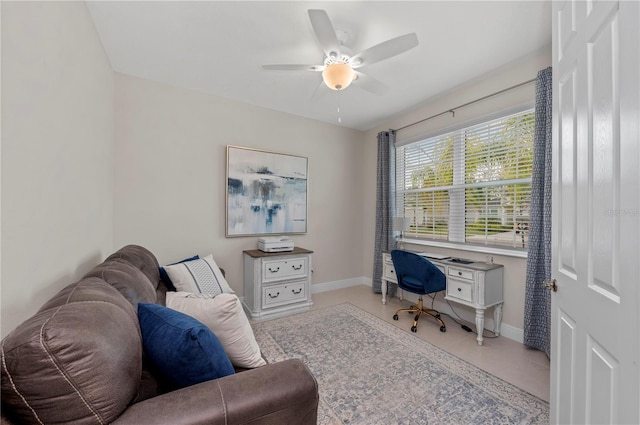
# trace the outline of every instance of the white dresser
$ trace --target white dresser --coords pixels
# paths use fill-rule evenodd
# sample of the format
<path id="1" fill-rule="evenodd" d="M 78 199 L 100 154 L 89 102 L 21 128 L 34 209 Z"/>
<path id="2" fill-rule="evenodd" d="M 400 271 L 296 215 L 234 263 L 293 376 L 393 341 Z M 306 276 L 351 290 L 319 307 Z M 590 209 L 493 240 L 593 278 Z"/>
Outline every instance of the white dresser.
<path id="1" fill-rule="evenodd" d="M 244 296 L 242 302 L 244 308 L 252 320 L 258 320 L 271 319 L 309 310 L 312 304 L 311 297 L 311 277 L 312 263 L 311 257 L 312 251 L 297 247 L 291 252 L 268 253 L 258 250 L 244 250 Z"/>
<path id="2" fill-rule="evenodd" d="M 478 331 L 477 340 L 479 345 L 483 344 L 482 330 L 484 329 L 484 316 L 486 308 L 493 307 L 494 322 L 495 326 L 494 333 L 499 336 L 502 317 L 503 293 L 503 266 L 498 264 L 487 264 L 482 262 L 458 263 L 448 259 L 428 259 L 446 275 L 446 292 L 445 299 L 474 308 L 476 327 Z M 388 281 L 397 284 L 395 272 L 390 253 L 383 253 L 382 292 L 382 303 L 386 305 L 386 296 Z"/>

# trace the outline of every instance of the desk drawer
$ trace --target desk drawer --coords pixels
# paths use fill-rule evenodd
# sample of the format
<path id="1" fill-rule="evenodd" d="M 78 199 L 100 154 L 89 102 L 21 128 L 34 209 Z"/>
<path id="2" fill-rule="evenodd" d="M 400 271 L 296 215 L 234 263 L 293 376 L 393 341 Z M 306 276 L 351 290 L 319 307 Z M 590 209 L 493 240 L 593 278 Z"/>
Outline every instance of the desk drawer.
<path id="1" fill-rule="evenodd" d="M 471 270 L 453 267 L 450 266 L 448 269 L 448 275 L 453 277 L 470 280 L 473 280 L 473 271 Z"/>
<path id="2" fill-rule="evenodd" d="M 306 281 L 302 281 L 300 282 L 295 282 L 284 284 L 268 286 L 263 288 L 263 293 L 262 306 L 265 308 L 272 306 L 287 304 L 307 300 L 307 295 L 305 290 L 306 286 Z"/>
<path id="3" fill-rule="evenodd" d="M 451 297 L 457 298 L 469 302 L 473 302 L 472 283 L 457 279 L 449 278 L 447 281 L 447 295 Z"/>
<path id="4" fill-rule="evenodd" d="M 307 277 L 308 271 L 307 257 L 293 257 L 295 258 L 290 258 L 274 260 L 269 260 L 263 261 L 262 268 L 263 282 L 270 282 L 288 279 Z"/>
<path id="5" fill-rule="evenodd" d="M 384 278 L 388 280 L 396 281 L 396 274 L 393 265 L 385 264 L 383 267 Z"/>

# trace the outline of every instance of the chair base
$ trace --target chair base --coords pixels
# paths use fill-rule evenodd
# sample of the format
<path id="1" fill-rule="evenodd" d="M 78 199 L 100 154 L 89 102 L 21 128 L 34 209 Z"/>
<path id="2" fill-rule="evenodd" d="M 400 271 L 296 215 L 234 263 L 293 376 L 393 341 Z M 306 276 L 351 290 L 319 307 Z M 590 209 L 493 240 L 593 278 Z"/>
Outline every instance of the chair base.
<path id="1" fill-rule="evenodd" d="M 441 320 L 440 313 L 436 310 L 432 309 L 424 308 L 423 303 L 423 299 L 421 295 L 419 298 L 418 305 L 413 305 L 407 309 L 401 309 L 397 310 L 393 317 L 394 320 L 398 320 L 398 313 L 402 312 L 417 313 L 414 318 L 413 325 L 411 328 L 411 332 L 417 332 L 417 324 L 420 316 L 424 315 L 428 315 L 432 317 L 438 321 L 441 325 L 440 330 L 442 332 L 446 332 L 446 326 L 442 319 Z"/>

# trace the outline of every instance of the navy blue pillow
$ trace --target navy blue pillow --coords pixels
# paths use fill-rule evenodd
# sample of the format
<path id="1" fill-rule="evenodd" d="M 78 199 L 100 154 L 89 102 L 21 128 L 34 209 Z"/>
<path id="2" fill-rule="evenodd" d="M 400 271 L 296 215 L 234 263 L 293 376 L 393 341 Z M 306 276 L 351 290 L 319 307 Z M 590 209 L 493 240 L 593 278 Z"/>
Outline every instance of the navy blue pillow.
<path id="1" fill-rule="evenodd" d="M 234 369 L 220 342 L 209 328 L 194 318 L 178 311 L 155 304 L 138 303 L 138 312 L 144 351 L 155 368 L 173 386 L 180 388 L 234 374 Z"/>
<path id="2" fill-rule="evenodd" d="M 173 291 L 177 290 L 176 289 L 168 275 L 164 267 L 159 267 L 159 272 L 161 280 L 163 281 L 169 290 Z M 195 255 L 195 256 L 181 260 L 179 262 L 168 264 L 171 265 L 177 264 L 189 261 L 196 260 L 200 259 L 199 255 Z"/>

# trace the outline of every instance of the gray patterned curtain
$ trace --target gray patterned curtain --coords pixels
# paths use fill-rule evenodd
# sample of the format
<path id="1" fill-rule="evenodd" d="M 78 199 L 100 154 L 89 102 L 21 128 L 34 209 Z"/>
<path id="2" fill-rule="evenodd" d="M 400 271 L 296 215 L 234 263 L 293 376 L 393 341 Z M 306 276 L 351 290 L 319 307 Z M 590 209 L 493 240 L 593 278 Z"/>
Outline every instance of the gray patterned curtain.
<path id="1" fill-rule="evenodd" d="M 382 252 L 395 248 L 395 241 L 392 235 L 392 223 L 394 199 L 393 190 L 393 182 L 395 175 L 395 132 L 391 130 L 387 132 L 379 132 L 378 137 L 377 187 L 376 194 L 376 224 L 374 254 L 374 264 L 372 278 L 372 288 L 375 293 L 381 293 L 382 257 Z M 394 285 L 389 285 L 387 292 L 389 295 L 393 295 L 396 289 Z"/>
<path id="2" fill-rule="evenodd" d="M 543 281 L 551 278 L 551 237 L 552 161 L 551 157 L 552 147 L 552 67 L 539 71 L 537 77 L 536 90 L 534 146 L 534 157 L 532 179 L 528 257 L 527 258 L 524 330 L 524 345 L 543 351 L 550 357 L 551 332 L 551 297 L 550 290 L 543 287 Z"/>

